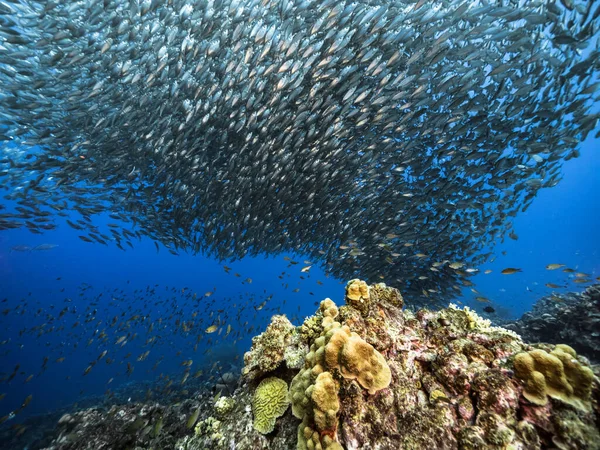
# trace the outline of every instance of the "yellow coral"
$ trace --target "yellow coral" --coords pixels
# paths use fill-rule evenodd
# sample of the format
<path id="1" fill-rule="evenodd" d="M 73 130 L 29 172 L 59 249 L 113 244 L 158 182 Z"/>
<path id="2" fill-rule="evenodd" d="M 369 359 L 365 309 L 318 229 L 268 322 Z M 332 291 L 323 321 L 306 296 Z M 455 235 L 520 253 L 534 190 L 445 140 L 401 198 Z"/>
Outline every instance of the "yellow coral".
<path id="1" fill-rule="evenodd" d="M 313 411 L 315 423 L 319 430 L 336 430 L 337 414 L 339 410 L 338 389 L 330 372 L 324 372 L 319 374 L 313 386 L 311 385 L 310 394 L 314 407 Z"/>
<path id="2" fill-rule="evenodd" d="M 288 396 L 288 387 L 285 381 L 276 377 L 270 377 L 261 381 L 254 394 L 252 402 L 252 409 L 254 417 L 254 429 L 263 434 L 267 434 L 273 431 L 275 425 L 276 419 L 284 414 L 287 409 L 289 403 Z"/>
<path id="3" fill-rule="evenodd" d="M 329 368 L 338 368 L 343 377 L 349 379 L 356 379 L 362 387 L 368 390 L 371 395 L 384 388 L 388 387 L 391 381 L 391 371 L 383 356 L 369 344 L 355 333 L 351 332 L 346 325 L 332 332 L 328 343 L 325 348 L 325 360 Z"/>
<path id="4" fill-rule="evenodd" d="M 591 369 L 579 363 L 576 358 L 576 352 L 570 347 L 562 344 L 557 346 L 549 353 L 538 349 L 517 354 L 514 361 L 515 375 L 525 383 L 523 392 L 523 396 L 532 403 L 544 406 L 547 402 L 547 395 L 581 409 L 589 409 L 589 402 L 594 374 Z"/>
<path id="5" fill-rule="evenodd" d="M 369 288 L 367 284 L 363 281 L 359 279 L 353 279 L 348 282 L 346 286 L 346 298 L 351 300 L 356 301 L 360 300 L 361 298 L 369 300 Z"/>
<path id="6" fill-rule="evenodd" d="M 364 281 L 358 279 L 354 279 L 347 282 L 345 297 L 346 303 L 359 311 L 364 317 L 368 313 L 370 300 L 369 287 Z"/>
<path id="7" fill-rule="evenodd" d="M 307 419 L 304 419 L 298 428 L 298 437 L 297 450 L 344 450 L 340 443 L 334 440 L 330 436 L 326 435 L 321 436 L 321 434 L 310 426 Z"/>
<path id="8" fill-rule="evenodd" d="M 305 366 L 292 380 L 289 394 L 293 415 L 303 421 L 298 430 L 298 449 L 322 449 L 334 450 L 341 449 L 340 444 L 328 435 L 334 435 L 337 424 L 337 415 L 339 411 L 338 386 L 331 371 L 338 369 L 341 375 L 348 379 L 355 379 L 372 394 L 388 386 L 391 380 L 391 372 L 383 356 L 357 334 L 335 320 L 338 315 L 338 309 L 329 298 L 321 302 L 320 311 L 322 318 L 322 334 L 315 338 L 305 359 Z"/>

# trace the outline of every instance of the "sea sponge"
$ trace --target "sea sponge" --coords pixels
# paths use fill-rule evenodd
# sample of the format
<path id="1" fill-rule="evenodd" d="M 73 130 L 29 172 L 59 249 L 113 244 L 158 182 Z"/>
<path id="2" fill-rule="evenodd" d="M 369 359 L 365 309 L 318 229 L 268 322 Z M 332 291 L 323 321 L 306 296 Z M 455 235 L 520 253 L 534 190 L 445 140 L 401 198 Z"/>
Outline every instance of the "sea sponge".
<path id="1" fill-rule="evenodd" d="M 581 364 L 576 358 L 576 353 L 571 347 L 559 344 L 549 353 L 543 350 L 537 349 L 527 352 L 522 352 L 516 355 L 514 361 L 515 375 L 525 383 L 523 392 L 523 396 L 532 403 L 538 405 L 547 405 L 547 396 L 560 400 L 577 408 L 585 410 L 589 409 L 589 403 L 594 375 L 591 369 Z"/>
<path id="2" fill-rule="evenodd" d="M 345 326 L 327 333 L 331 335 L 325 348 L 325 360 L 328 368 L 338 368 L 342 376 L 347 379 L 356 379 L 362 387 L 368 390 L 371 395 L 384 388 L 388 387 L 391 381 L 391 371 L 383 356 L 369 344 Z"/>
<path id="3" fill-rule="evenodd" d="M 270 377 L 261 381 L 254 393 L 252 404 L 252 409 L 254 417 L 254 429 L 263 434 L 267 434 L 273 431 L 275 425 L 276 419 L 284 414 L 287 409 L 289 403 L 288 396 L 288 387 L 285 381 L 276 377 Z"/>
<path id="4" fill-rule="evenodd" d="M 346 286 L 345 299 L 346 303 L 359 311 L 364 317 L 368 314 L 370 303 L 369 287 L 366 282 L 358 279 L 353 279 L 348 282 Z"/>

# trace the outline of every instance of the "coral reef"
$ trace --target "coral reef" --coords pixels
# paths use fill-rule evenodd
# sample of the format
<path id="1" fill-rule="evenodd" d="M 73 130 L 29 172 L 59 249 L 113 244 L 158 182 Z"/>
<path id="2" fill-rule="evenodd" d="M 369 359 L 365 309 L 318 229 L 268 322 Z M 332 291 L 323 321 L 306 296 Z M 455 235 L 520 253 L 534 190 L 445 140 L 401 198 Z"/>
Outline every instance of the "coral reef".
<path id="1" fill-rule="evenodd" d="M 172 416 L 163 409 L 164 425 L 158 437 L 178 450 L 226 449 L 372 450 L 408 450 L 431 449 L 441 450 L 600 449 L 600 369 L 567 345 L 525 344 L 516 332 L 492 324 L 469 309 L 452 305 L 439 311 L 421 310 L 414 312 L 402 309 L 403 299 L 398 291 L 382 283 L 365 287 L 363 282 L 352 280 L 346 291 L 347 304 L 338 308 L 331 299 L 322 300 L 318 311 L 295 328 L 282 316 L 276 316 L 265 332 L 253 340 L 252 350 L 246 354 L 243 381 L 230 397 L 217 400 L 207 397 L 192 406 L 189 401 L 178 407 L 180 419 L 176 426 L 172 424 Z M 153 443 L 153 432 L 147 427 L 155 422 L 156 412 L 149 418 L 138 411 L 126 421 L 135 425 L 135 449 L 161 448 Z M 194 430 L 185 428 L 186 417 L 195 410 L 200 411 Z M 302 365 L 291 364 L 287 345 L 292 348 Z M 90 431 L 78 425 L 75 429 L 79 439 Z M 56 441 L 53 450 L 76 448 Z"/>
<path id="2" fill-rule="evenodd" d="M 271 377 L 263 379 L 254 392 L 252 403 L 252 409 L 254 417 L 254 429 L 263 434 L 267 434 L 273 431 L 275 424 L 277 418 L 284 414 L 287 409 L 289 404 L 288 397 L 288 387 L 285 381 L 276 377 Z"/>
<path id="3" fill-rule="evenodd" d="M 576 350 L 577 354 L 588 358 L 596 364 L 600 364 L 600 283 L 587 287 L 581 294 L 572 292 L 563 294 L 553 293 L 538 300 L 531 311 L 524 314 L 519 320 L 512 322 L 498 322 L 502 326 L 515 331 L 520 334 L 525 342 L 545 342 L 555 344 L 564 343 Z"/>

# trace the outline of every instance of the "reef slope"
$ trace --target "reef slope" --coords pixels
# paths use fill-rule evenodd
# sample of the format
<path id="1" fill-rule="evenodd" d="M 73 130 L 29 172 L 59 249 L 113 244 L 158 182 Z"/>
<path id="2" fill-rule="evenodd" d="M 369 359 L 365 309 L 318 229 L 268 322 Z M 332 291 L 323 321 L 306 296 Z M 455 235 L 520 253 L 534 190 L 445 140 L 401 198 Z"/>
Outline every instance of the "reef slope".
<path id="1" fill-rule="evenodd" d="M 567 345 L 527 344 L 513 331 L 493 326 L 470 310 L 452 305 L 439 311 L 420 310 L 415 312 L 402 309 L 403 299 L 399 291 L 382 283 L 369 286 L 359 280 L 351 280 L 346 287 L 345 305 L 339 307 L 330 299 L 324 299 L 315 315 L 307 318 L 301 326 L 293 327 L 284 316 L 275 316 L 266 331 L 254 339 L 252 347 L 245 355 L 245 367 L 238 387 L 232 395 L 216 399 L 205 395 L 194 399 L 200 405 L 196 420 L 186 427 L 185 416 L 178 421 L 185 426 L 172 427 L 166 419 L 176 420 L 175 414 L 165 414 L 164 430 L 156 436 L 146 428 L 144 439 L 133 437 L 127 447 L 110 446 L 105 440 L 101 448 L 85 436 L 85 424 L 69 425 L 68 442 L 60 435 L 48 449 L 107 448 L 155 449 L 167 442 L 179 450 L 212 449 L 524 449 L 600 449 L 600 392 L 599 369 Z M 169 439 L 160 434 L 177 430 Z"/>

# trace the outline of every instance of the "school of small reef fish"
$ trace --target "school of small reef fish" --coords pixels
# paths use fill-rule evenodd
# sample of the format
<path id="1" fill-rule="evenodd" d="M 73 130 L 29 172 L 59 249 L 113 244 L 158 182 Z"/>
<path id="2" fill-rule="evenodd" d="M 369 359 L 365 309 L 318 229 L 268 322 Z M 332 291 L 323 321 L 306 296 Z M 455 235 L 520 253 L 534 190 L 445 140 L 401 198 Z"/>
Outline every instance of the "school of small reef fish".
<path id="1" fill-rule="evenodd" d="M 456 266 L 477 267 L 491 255 L 480 250 L 510 231 L 512 217 L 529 206 L 539 189 L 558 184 L 562 162 L 578 155 L 578 145 L 596 128 L 599 114 L 590 112 L 598 89 L 600 6 L 597 1 L 381 0 L 334 1 L 288 0 L 84 0 L 0 0 L 0 182 L 9 205 L 0 212 L 0 230 L 25 226 L 36 234 L 55 227 L 55 215 L 64 217 L 82 240 L 125 247 L 145 235 L 176 253 L 181 250 L 207 253 L 228 261 L 248 254 L 293 252 L 303 254 L 338 277 L 392 282 L 408 296 L 430 302 L 464 286 L 471 274 Z M 113 220 L 104 231 L 94 224 L 93 217 L 106 212 Z"/>
<path id="2" fill-rule="evenodd" d="M 78 384 L 77 377 L 85 377 L 97 370 L 104 372 L 98 380 L 104 387 L 107 400 L 115 396 L 111 387 L 129 377 L 137 370 L 156 375 L 155 387 L 146 393 L 147 398 L 157 395 L 167 395 L 175 389 L 184 393 L 192 380 L 201 380 L 218 385 L 230 369 L 239 372 L 241 366 L 239 342 L 252 336 L 267 325 L 269 316 L 280 312 L 288 300 L 276 299 L 267 292 L 246 292 L 230 297 L 219 296 L 216 286 L 204 293 L 185 287 L 150 285 L 143 288 L 131 289 L 128 281 L 126 287 L 100 289 L 83 282 L 74 291 L 59 277 L 55 280 L 58 297 L 65 296 L 59 304 L 29 295 L 15 302 L 5 298 L 0 299 L 0 322 L 4 328 L 12 331 L 10 338 L 0 341 L 0 357 L 22 360 L 13 367 L 4 366 L 0 371 L 0 402 L 9 393 L 8 386 L 43 382 L 49 378 L 44 373 L 55 364 L 68 365 L 66 379 Z M 32 367 L 32 338 L 41 346 L 45 341 L 43 358 L 38 354 L 39 370 L 27 373 L 22 366 Z M 20 407 L 0 417 L 0 424 L 9 421 L 22 412 L 34 398 L 29 394 Z M 285 288 L 296 280 L 291 273 L 284 272 L 280 277 Z M 242 285 L 252 284 L 252 278 L 243 279 L 241 274 L 232 271 L 231 276 L 239 278 Z M 17 330 L 10 329 L 19 317 L 27 325 Z M 171 370 L 174 362 L 168 358 L 175 358 L 181 372 Z M 79 397 L 86 396 L 86 390 L 80 390 Z M 229 274 L 232 268 L 225 266 L 225 272 Z M 22 432 L 21 426 L 16 427 L 15 432 Z M 113 367 L 109 371 L 98 366 Z M 301 321 L 296 315 L 291 320 Z M 169 366 L 161 371 L 165 363 Z"/>

